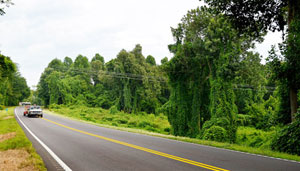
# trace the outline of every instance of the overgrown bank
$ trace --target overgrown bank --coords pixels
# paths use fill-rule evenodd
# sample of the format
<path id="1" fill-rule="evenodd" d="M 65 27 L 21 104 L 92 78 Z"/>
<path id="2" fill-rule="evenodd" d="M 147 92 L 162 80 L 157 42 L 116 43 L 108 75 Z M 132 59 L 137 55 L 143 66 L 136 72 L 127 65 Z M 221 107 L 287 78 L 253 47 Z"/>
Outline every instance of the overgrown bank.
<path id="1" fill-rule="evenodd" d="M 100 108 L 91 108 L 83 106 L 72 106 L 56 105 L 52 105 L 49 111 L 45 110 L 45 113 L 49 112 L 49 113 L 61 115 L 78 120 L 85 121 L 98 125 L 115 129 L 132 132 L 155 136 L 176 140 L 211 146 L 221 148 L 245 152 L 279 158 L 287 159 L 291 160 L 300 161 L 300 156 L 292 155 L 284 153 L 276 152 L 271 150 L 271 142 L 277 133 L 280 128 L 274 128 L 269 131 L 258 130 L 253 127 L 247 127 L 241 126 L 237 128 L 236 144 L 204 140 L 195 138 L 191 138 L 178 136 L 174 136 L 170 134 L 170 125 L 166 117 L 162 115 L 157 116 L 153 114 L 130 114 L 126 113 L 113 109 L 108 110 Z"/>
<path id="2" fill-rule="evenodd" d="M 0 112 L 0 170 L 46 170 L 43 162 L 40 156 L 36 152 L 31 143 L 27 138 L 24 132 L 15 119 L 14 114 L 14 107 L 9 107 L 8 111 L 2 110 Z"/>
<path id="3" fill-rule="evenodd" d="M 153 132 L 164 134 L 170 134 L 170 125 L 168 121 L 166 116 L 161 114 L 160 115 L 148 114 L 144 112 L 140 112 L 139 114 L 131 114 L 120 111 L 113 107 L 107 110 L 102 108 L 96 107 L 76 106 L 72 106 L 68 107 L 63 105 L 51 105 L 49 110 L 60 114 L 65 116 L 95 123 L 113 126 L 119 127 L 130 128 L 135 128 Z"/>

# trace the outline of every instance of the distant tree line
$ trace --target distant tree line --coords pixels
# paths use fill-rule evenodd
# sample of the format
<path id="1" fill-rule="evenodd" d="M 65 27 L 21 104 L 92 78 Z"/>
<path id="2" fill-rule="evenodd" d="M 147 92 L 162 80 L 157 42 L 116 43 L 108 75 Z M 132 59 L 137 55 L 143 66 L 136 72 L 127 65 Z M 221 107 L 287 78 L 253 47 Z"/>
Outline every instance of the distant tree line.
<path id="1" fill-rule="evenodd" d="M 11 106 L 18 105 L 19 102 L 27 98 L 30 94 L 30 89 L 27 85 L 25 78 L 21 76 L 17 69 L 17 67 L 15 63 L 8 57 L 1 54 L 0 55 L 0 105 L 1 109 L 5 106 Z"/>
<path id="2" fill-rule="evenodd" d="M 74 62 L 69 57 L 65 57 L 64 61 L 57 59 L 52 60 L 41 76 L 37 90 L 38 96 L 42 101 L 45 106 L 56 104 L 72 104 L 85 105 L 93 107 L 111 108 L 113 106 L 120 110 L 130 113 L 142 112 L 155 113 L 164 104 L 169 100 L 169 92 L 166 76 L 160 66 L 156 65 L 155 58 L 149 55 L 145 58 L 142 53 L 142 48 L 139 44 L 131 51 L 121 50 L 116 58 L 106 63 L 101 55 L 97 54 L 89 61 L 87 57 L 78 54 Z"/>

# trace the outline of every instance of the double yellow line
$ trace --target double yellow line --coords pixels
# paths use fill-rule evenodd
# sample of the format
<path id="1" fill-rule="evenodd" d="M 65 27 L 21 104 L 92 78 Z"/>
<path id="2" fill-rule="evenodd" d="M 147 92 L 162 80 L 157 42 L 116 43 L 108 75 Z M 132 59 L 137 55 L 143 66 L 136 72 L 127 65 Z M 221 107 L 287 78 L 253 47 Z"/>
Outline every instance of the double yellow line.
<path id="1" fill-rule="evenodd" d="M 65 128 L 81 133 L 95 137 L 112 142 L 118 144 L 119 144 L 136 149 L 150 153 L 164 157 L 178 161 L 189 164 L 207 169 L 214 171 L 230 171 L 225 169 L 224 169 L 213 166 L 206 164 L 198 162 L 180 157 L 172 155 L 154 150 L 131 144 L 113 139 L 105 137 L 87 132 L 80 130 L 61 124 L 55 122 L 44 118 L 41 118 L 44 120 L 52 123 Z"/>

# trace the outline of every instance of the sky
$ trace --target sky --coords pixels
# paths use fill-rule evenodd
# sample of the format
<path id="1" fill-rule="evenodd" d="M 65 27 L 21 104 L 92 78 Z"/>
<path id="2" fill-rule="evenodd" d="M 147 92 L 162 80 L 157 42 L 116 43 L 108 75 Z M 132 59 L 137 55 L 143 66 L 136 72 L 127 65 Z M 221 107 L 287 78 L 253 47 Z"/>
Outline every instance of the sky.
<path id="1" fill-rule="evenodd" d="M 136 44 L 141 44 L 144 56 L 151 55 L 155 57 L 158 64 L 163 57 L 171 58 L 172 56 L 168 49 L 168 45 L 174 43 L 170 28 L 178 26 L 177 25 L 188 10 L 193 9 L 204 4 L 198 0 L 106 0 L 12 0 L 15 5 L 5 8 L 6 15 L 0 17 L 0 50 L 2 54 L 11 57 L 12 60 L 17 63 L 22 76 L 26 78 L 27 82 L 30 87 L 37 85 L 41 74 L 47 66 L 49 62 L 55 58 L 63 60 L 67 55 L 74 60 L 79 54 L 86 56 L 90 59 L 97 53 L 103 56 L 106 62 L 114 58 L 123 49 L 128 50 L 132 50 Z M 260 53 L 263 57 L 267 57 L 271 45 L 281 42 L 281 33 L 269 33 L 262 44 L 257 44 L 256 51 Z"/>

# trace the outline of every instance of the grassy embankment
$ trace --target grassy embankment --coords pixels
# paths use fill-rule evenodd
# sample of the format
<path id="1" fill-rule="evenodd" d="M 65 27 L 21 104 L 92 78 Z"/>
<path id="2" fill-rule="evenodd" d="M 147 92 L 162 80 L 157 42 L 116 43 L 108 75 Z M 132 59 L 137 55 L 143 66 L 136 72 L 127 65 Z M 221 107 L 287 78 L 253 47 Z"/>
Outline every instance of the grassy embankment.
<path id="1" fill-rule="evenodd" d="M 14 107 L 9 107 L 8 111 L 2 110 L 0 112 L 0 170 L 46 170 L 43 162 L 40 156 L 36 152 L 31 143 L 27 138 L 25 134 L 22 129 L 17 122 L 14 116 Z"/>
<path id="2" fill-rule="evenodd" d="M 236 144 L 224 143 L 217 142 L 185 137 L 181 137 L 170 135 L 170 125 L 167 119 L 167 117 L 161 114 L 160 115 L 146 114 L 128 114 L 121 111 L 121 112 L 114 110 L 107 110 L 99 108 L 91 108 L 80 106 L 74 106 L 68 107 L 55 105 L 50 110 L 45 110 L 46 113 L 49 113 L 61 115 L 78 120 L 84 121 L 101 126 L 126 131 L 145 134 L 160 137 L 176 140 L 193 143 L 228 149 L 273 157 L 287 159 L 291 160 L 300 161 L 300 156 L 293 155 L 272 151 L 270 148 L 270 144 L 274 135 L 276 134 L 276 130 L 267 131 L 259 130 L 249 127 L 239 127 L 237 133 Z"/>

